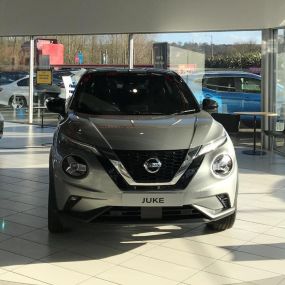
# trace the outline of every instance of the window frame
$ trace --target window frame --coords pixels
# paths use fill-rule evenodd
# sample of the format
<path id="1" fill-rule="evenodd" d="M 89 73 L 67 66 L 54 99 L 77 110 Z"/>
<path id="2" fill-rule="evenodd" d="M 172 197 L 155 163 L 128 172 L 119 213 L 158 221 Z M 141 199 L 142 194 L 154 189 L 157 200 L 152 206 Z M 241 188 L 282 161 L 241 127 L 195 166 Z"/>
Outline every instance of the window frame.
<path id="1" fill-rule="evenodd" d="M 212 91 L 218 92 L 231 93 L 238 93 L 235 77 L 233 76 L 207 76 L 207 75 L 203 77 L 202 82 L 202 88 L 206 88 Z M 209 88 L 207 85 L 206 87 L 208 79 L 220 79 L 222 78 L 229 78 L 233 80 L 234 87 L 220 86 L 221 87 L 227 88 L 230 89 L 235 89 L 233 90 L 222 90 Z M 219 85 L 213 85 L 211 86 L 215 86 L 219 87 Z M 204 81 L 206 81 L 205 85 L 204 85 Z"/>

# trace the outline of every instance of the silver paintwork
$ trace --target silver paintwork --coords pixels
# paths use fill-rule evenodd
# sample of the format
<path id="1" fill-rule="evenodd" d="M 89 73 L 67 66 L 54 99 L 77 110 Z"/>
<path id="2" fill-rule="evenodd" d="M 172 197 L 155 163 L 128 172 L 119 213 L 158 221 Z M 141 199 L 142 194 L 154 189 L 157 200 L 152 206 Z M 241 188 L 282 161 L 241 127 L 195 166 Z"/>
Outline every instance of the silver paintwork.
<path id="1" fill-rule="evenodd" d="M 235 200 L 237 192 L 238 168 L 234 149 L 231 141 L 221 125 L 212 119 L 210 115 L 203 111 L 194 114 L 184 115 L 152 116 L 89 116 L 81 114 L 74 115 L 70 109 L 68 118 L 59 125 L 54 137 L 54 142 L 51 152 L 58 209 L 63 209 L 69 197 L 73 195 L 83 197 L 74 207 L 73 211 L 87 211 L 106 206 L 142 206 L 139 201 L 143 197 L 164 197 L 166 202 L 162 205 L 147 205 L 151 207 L 192 205 L 207 215 L 210 220 L 219 219 L 235 212 Z M 185 160 L 171 182 L 167 183 L 139 183 L 135 182 L 113 151 L 114 149 L 125 150 L 166 150 L 189 149 L 192 156 L 187 156 Z M 129 185 L 137 186 L 144 185 L 175 185 L 193 160 L 206 145 L 215 145 L 214 149 L 208 147 L 203 161 L 197 173 L 187 187 L 183 190 L 155 191 L 137 190 L 125 192 L 119 189 L 102 166 L 98 158 L 99 154 L 98 149 L 104 149 L 110 161 Z M 89 173 L 84 179 L 74 179 L 65 174 L 62 169 L 61 162 L 69 154 L 77 155 L 84 159 L 89 167 Z M 233 169 L 227 177 L 218 177 L 212 173 L 211 166 L 214 158 L 221 153 L 226 153 L 233 159 Z M 231 208 L 224 211 L 221 203 L 215 195 L 226 193 L 230 196 Z M 64 140 L 64 147 L 60 146 Z"/>

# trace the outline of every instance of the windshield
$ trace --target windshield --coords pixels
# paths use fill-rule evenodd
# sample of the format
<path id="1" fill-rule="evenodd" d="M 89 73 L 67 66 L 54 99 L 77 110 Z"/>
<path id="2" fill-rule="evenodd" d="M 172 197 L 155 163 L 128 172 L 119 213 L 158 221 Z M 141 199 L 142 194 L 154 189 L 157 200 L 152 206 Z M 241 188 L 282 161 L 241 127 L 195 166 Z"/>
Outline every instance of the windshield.
<path id="1" fill-rule="evenodd" d="M 159 73 L 149 72 L 136 73 L 134 72 L 95 72 L 85 74 L 79 82 L 71 107 L 76 112 L 98 115 L 166 115 L 177 113 L 187 113 L 200 111 L 196 100 L 187 86 L 179 76 Z"/>

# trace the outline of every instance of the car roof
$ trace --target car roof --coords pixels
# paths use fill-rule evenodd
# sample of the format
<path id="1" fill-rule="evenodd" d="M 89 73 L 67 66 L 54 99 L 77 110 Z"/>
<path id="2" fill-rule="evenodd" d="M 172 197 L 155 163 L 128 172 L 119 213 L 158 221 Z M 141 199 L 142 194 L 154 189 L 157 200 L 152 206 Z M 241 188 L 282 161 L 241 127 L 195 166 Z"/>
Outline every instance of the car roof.
<path id="1" fill-rule="evenodd" d="M 129 74 L 136 73 L 141 73 L 139 74 L 146 73 L 154 73 L 172 75 L 177 75 L 177 73 L 171 70 L 162 69 L 154 68 L 135 68 L 131 69 L 127 68 L 101 67 L 100 68 L 92 69 L 87 70 L 86 73 L 105 73 L 110 72 L 127 73 L 131 73 Z"/>
<path id="2" fill-rule="evenodd" d="M 207 71 L 204 73 L 200 72 L 198 73 L 194 73 L 189 77 L 202 77 L 206 76 L 213 77 L 219 77 L 221 76 L 225 77 L 229 77 L 233 76 L 235 77 L 239 77 L 243 76 L 252 78 L 261 79 L 261 76 L 253 73 L 241 71 Z"/>

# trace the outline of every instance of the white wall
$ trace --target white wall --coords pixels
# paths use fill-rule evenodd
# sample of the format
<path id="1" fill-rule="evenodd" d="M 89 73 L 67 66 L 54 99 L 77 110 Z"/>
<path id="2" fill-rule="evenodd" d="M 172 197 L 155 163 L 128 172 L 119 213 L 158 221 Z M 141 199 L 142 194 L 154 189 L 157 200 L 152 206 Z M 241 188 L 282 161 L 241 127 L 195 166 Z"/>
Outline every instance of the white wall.
<path id="1" fill-rule="evenodd" d="M 172 32 L 195 31 L 257 29 L 285 26 L 285 0 L 279 0 L 0 0 L 0 35 L 37 35 L 60 34 L 79 34 L 145 32 Z"/>

